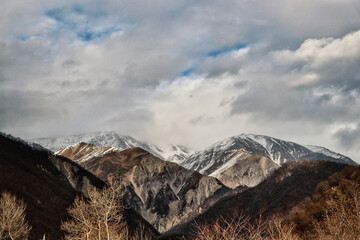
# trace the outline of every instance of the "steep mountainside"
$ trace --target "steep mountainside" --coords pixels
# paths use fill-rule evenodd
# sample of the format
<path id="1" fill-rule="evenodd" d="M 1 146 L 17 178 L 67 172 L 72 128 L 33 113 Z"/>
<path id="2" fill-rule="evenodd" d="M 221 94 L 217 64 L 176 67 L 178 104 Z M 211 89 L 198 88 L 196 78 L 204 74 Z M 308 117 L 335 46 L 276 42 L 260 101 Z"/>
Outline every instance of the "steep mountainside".
<path id="1" fill-rule="evenodd" d="M 295 206 L 306 198 L 311 196 L 315 191 L 317 184 L 325 180 L 334 173 L 342 170 L 349 165 L 323 161 L 306 161 L 292 162 L 286 163 L 280 168 L 276 170 L 265 180 L 255 187 L 246 190 L 239 193 L 229 194 L 225 197 L 217 202 L 202 214 L 195 217 L 187 222 L 173 228 L 168 232 L 190 232 L 194 223 L 200 224 L 213 221 L 222 218 L 236 217 L 242 214 L 255 218 L 261 213 L 262 217 L 265 218 L 278 214 L 282 215 L 287 213 Z"/>
<path id="2" fill-rule="evenodd" d="M 48 239 L 60 239 L 61 235 L 60 226 L 61 220 L 67 216 L 66 209 L 72 202 L 75 196 L 81 192 L 87 192 L 91 186 L 103 187 L 104 183 L 93 175 L 71 161 L 61 157 L 57 157 L 46 151 L 42 150 L 37 150 L 26 144 L 18 140 L 4 134 L 0 134 L 0 191 L 6 190 L 14 194 L 25 201 L 27 205 L 27 212 L 29 221 L 32 226 L 31 239 L 41 239 L 43 234 L 46 234 Z"/>
<path id="3" fill-rule="evenodd" d="M 182 166 L 189 169 L 193 169 L 201 173 L 222 179 L 223 172 L 236 166 L 236 170 L 229 170 L 229 172 L 237 172 L 241 168 L 244 157 L 250 154 L 260 155 L 272 160 L 275 164 L 268 163 L 269 167 L 271 165 L 270 169 L 265 169 L 260 167 L 256 161 L 253 163 L 254 169 L 250 171 L 258 172 L 260 176 L 265 176 L 275 169 L 277 164 L 283 164 L 287 162 L 307 159 L 310 160 L 323 160 L 356 165 L 356 163 L 349 158 L 340 154 L 335 153 L 325 148 L 319 147 L 306 147 L 295 143 L 261 135 L 245 134 L 241 134 L 216 143 L 204 150 L 193 154 L 185 160 L 179 163 Z M 256 182 L 257 176 L 255 176 L 252 182 Z M 241 169 L 242 172 L 246 172 L 246 169 Z M 260 168 L 262 172 L 255 171 Z M 248 169 L 251 164 L 247 164 Z M 224 174 L 228 176 L 230 174 Z"/>
<path id="4" fill-rule="evenodd" d="M 194 210 L 208 198 L 219 192 L 228 190 L 218 180 L 212 177 L 204 176 L 192 170 L 188 170 L 174 163 L 164 161 L 156 157 L 140 148 L 130 148 L 132 149 L 118 150 L 114 149 L 103 154 L 81 162 L 82 166 L 96 175 L 100 178 L 105 181 L 112 178 L 121 179 L 126 192 L 125 199 L 129 205 L 133 206 L 142 216 L 160 231 L 166 231 L 186 217 L 188 213 Z M 81 143 L 65 149 L 62 153 L 76 161 L 88 157 L 78 152 L 86 153 L 85 148 L 86 146 L 94 152 L 94 147 L 98 152 L 107 147 L 98 147 L 89 144 Z"/>
<path id="5" fill-rule="evenodd" d="M 62 233 L 60 230 L 61 221 L 67 218 L 67 209 L 72 203 L 76 195 L 86 193 L 93 187 L 97 187 L 102 188 L 106 184 L 89 172 L 84 169 L 80 166 L 67 158 L 59 156 L 55 156 L 47 150 L 42 149 L 37 146 L 35 148 L 27 144 L 23 141 L 6 134 L 0 133 L 0 192 L 7 191 L 24 200 L 27 205 L 27 217 L 29 222 L 32 227 L 30 239 L 42 239 L 44 233 L 47 239 L 61 239 Z M 154 236 L 158 235 L 157 231 L 150 226 L 141 216 L 132 209 L 128 208 L 125 213 L 125 217 L 130 226 L 135 227 L 143 224 L 147 232 L 151 232 Z"/>
<path id="6" fill-rule="evenodd" d="M 110 131 L 108 132 L 101 132 L 89 133 L 64 137 L 44 138 L 31 139 L 28 141 L 39 144 L 43 147 L 52 151 L 56 152 L 61 150 L 69 146 L 73 145 L 77 143 L 82 142 L 93 144 L 97 146 L 109 146 L 120 149 L 129 148 L 139 147 L 162 159 L 171 161 L 178 162 L 182 161 L 194 152 L 194 151 L 186 147 L 179 145 L 157 146 L 149 144 L 139 141 L 134 138 L 130 136 L 120 136 L 114 132 Z"/>

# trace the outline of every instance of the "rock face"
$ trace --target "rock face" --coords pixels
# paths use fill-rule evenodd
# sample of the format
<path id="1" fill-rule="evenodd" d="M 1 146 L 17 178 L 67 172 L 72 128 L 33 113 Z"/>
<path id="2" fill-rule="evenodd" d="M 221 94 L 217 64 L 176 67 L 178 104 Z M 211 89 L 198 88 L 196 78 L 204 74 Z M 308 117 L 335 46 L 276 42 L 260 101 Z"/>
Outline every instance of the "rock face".
<path id="1" fill-rule="evenodd" d="M 168 232 L 185 232 L 190 233 L 194 223 L 201 224 L 218 220 L 223 218 L 225 219 L 240 216 L 240 213 L 253 219 L 257 217 L 261 213 L 263 219 L 276 215 L 280 215 L 288 213 L 294 207 L 308 197 L 313 195 L 318 184 L 323 181 L 336 172 L 340 171 L 349 166 L 347 165 L 324 161 L 313 161 L 305 160 L 296 162 L 289 162 L 283 165 L 272 173 L 268 178 L 256 186 L 240 192 L 235 191 L 227 193 L 226 197 L 222 198 L 200 215 L 196 215 L 191 219 L 173 228 Z"/>
<path id="2" fill-rule="evenodd" d="M 181 162 L 194 152 L 193 150 L 184 146 L 179 145 L 175 145 L 157 146 L 136 140 L 136 139 L 130 136 L 121 136 L 114 132 L 109 131 L 107 132 L 101 132 L 89 133 L 64 137 L 44 138 L 30 139 L 29 142 L 35 143 L 40 145 L 45 148 L 55 152 L 59 151 L 69 146 L 71 146 L 77 143 L 82 142 L 93 144 L 96 146 L 108 146 L 120 149 L 139 147 L 164 160 L 176 162 Z"/>
<path id="3" fill-rule="evenodd" d="M 134 148 L 122 150 L 116 149 L 108 150 L 108 147 L 94 147 L 94 145 L 80 143 L 59 152 L 77 161 L 78 160 L 82 166 L 105 181 L 111 179 L 120 179 L 126 192 L 124 198 L 127 203 L 134 208 L 149 222 L 162 233 L 178 223 L 207 199 L 215 194 L 219 191 L 223 191 L 227 188 L 220 183 L 216 178 L 201 175 L 201 174 L 192 170 L 188 170 L 175 163 L 163 161 L 144 150 L 140 148 Z M 90 158 L 86 161 L 80 160 L 86 158 L 94 152 L 104 152 L 104 154 Z M 87 145 L 90 150 L 86 152 L 84 148 Z M 79 154 L 80 151 L 85 154 Z"/>
<path id="4" fill-rule="evenodd" d="M 225 185 L 231 188 L 235 188 L 239 186 L 244 186 L 253 187 L 257 185 L 267 177 L 271 173 L 281 165 L 279 165 L 268 158 L 260 155 L 252 154 L 248 154 L 238 158 L 235 164 L 231 167 L 222 172 L 216 177 Z"/>
<path id="5" fill-rule="evenodd" d="M 306 147 L 295 143 L 261 135 L 245 134 L 240 135 L 232 137 L 216 143 L 202 151 L 194 153 L 190 157 L 179 163 L 183 167 L 196 170 L 203 174 L 213 176 L 218 178 L 227 186 L 235 187 L 244 184 L 248 186 L 254 186 L 267 176 L 281 164 L 288 162 L 307 159 L 312 160 L 323 160 L 355 165 L 357 164 L 349 158 L 340 154 L 335 153 L 327 149 L 320 147 Z M 264 157 L 260 162 L 259 156 Z"/>
<path id="6" fill-rule="evenodd" d="M 27 218 L 32 228 L 30 235 L 30 239 L 42 239 L 44 234 L 46 234 L 46 239 L 62 239 L 62 234 L 60 227 L 61 221 L 65 220 L 68 216 L 67 209 L 72 203 L 75 197 L 82 194 L 87 195 L 88 191 L 94 187 L 101 188 L 105 186 L 104 182 L 77 164 L 73 161 L 61 156 L 56 156 L 47 150 L 29 145 L 24 141 L 6 134 L 0 133 L 0 192 L 7 191 L 15 195 L 27 204 Z M 140 225 L 144 226 L 144 230 L 152 236 L 157 236 L 160 234 L 136 212 L 130 208 L 125 210 L 125 219 L 130 226 L 130 230 Z"/>

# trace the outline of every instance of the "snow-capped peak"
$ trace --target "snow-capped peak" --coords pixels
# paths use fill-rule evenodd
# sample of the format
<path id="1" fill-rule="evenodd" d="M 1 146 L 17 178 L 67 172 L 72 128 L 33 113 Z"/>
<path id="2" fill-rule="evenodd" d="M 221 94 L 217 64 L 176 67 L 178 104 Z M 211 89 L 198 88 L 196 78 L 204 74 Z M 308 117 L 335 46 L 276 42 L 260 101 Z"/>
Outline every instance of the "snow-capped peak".
<path id="1" fill-rule="evenodd" d="M 236 164 L 236 160 L 247 154 L 255 154 L 267 157 L 269 158 L 279 165 L 290 161 L 297 161 L 302 159 L 315 160 L 324 160 L 350 164 L 357 164 L 349 158 L 331 151 L 325 148 L 312 146 L 303 146 L 296 143 L 262 135 L 248 134 L 241 134 L 217 142 L 204 150 L 194 153 L 187 159 L 179 164 L 187 168 L 193 169 L 202 173 L 213 176 L 217 175 Z"/>
<path id="2" fill-rule="evenodd" d="M 57 152 L 65 148 L 81 142 L 93 144 L 96 146 L 108 146 L 120 149 L 128 148 L 139 147 L 164 160 L 179 162 L 188 157 L 193 151 L 190 149 L 183 146 L 173 145 L 159 147 L 155 145 L 149 144 L 145 142 L 139 141 L 133 137 L 124 135 L 122 136 L 112 131 L 105 132 L 95 132 L 63 137 L 43 138 L 32 139 L 29 141 L 39 144 L 44 147 L 54 152 Z"/>

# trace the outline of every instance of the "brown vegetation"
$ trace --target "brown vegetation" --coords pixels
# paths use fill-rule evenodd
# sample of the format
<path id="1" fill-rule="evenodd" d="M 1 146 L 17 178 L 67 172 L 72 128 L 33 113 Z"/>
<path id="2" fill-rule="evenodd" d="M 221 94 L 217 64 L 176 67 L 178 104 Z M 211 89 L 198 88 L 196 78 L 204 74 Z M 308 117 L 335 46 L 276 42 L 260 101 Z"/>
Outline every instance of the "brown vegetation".
<path id="1" fill-rule="evenodd" d="M 275 218 L 270 221 L 266 221 L 260 218 L 253 222 L 251 222 L 249 217 L 242 216 L 234 220 L 228 220 L 223 218 L 218 220 L 211 224 L 200 225 L 196 225 L 194 235 L 196 240 L 297 240 L 300 238 L 293 232 L 294 226 L 292 225 L 285 225 L 280 218 Z"/>
<path id="2" fill-rule="evenodd" d="M 17 240 L 24 240 L 28 239 L 30 232 L 31 228 L 27 222 L 25 218 L 26 218 L 26 212 L 25 214 L 26 207 L 25 203 L 21 200 L 19 200 L 13 195 L 7 192 L 2 192 L 0 199 L 0 240 L 6 239 Z"/>
<path id="3" fill-rule="evenodd" d="M 314 236 L 318 239 L 330 239 L 328 240 L 345 239 L 352 240 L 359 239 L 360 235 L 360 187 L 359 183 L 349 182 L 348 184 L 344 185 L 342 189 L 340 188 L 335 188 L 332 190 L 331 197 L 327 200 L 324 208 L 323 219 L 322 221 L 317 221 L 313 224 L 314 228 Z"/>
<path id="4" fill-rule="evenodd" d="M 296 224 L 296 232 L 304 238 L 309 239 L 358 239 L 360 235 L 360 167 L 349 167 L 341 171 L 336 173 L 329 177 L 329 179 L 318 184 L 314 195 L 300 204 L 288 215 L 287 220 Z"/>
<path id="5" fill-rule="evenodd" d="M 209 224 L 195 225 L 195 231 L 194 236 L 196 240 L 249 239 L 270 240 L 295 240 L 299 239 L 324 240 L 360 240 L 360 167 L 348 167 L 332 175 L 327 180 L 322 182 L 317 185 L 315 193 L 293 209 L 289 214 L 284 217 L 272 217 L 272 219 L 267 221 L 263 221 L 259 218 L 255 220 L 248 218 L 240 217 L 237 221 L 222 218 Z"/>

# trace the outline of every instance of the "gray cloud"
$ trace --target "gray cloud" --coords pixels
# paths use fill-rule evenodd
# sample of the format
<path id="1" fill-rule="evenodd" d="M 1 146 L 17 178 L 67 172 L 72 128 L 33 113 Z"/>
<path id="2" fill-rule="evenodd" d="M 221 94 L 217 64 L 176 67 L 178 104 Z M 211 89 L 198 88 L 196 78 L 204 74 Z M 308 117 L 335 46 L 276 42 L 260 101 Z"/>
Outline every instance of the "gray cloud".
<path id="1" fill-rule="evenodd" d="M 277 0 L 269 2 L 259 1 L 199 1 L 181 0 L 176 2 L 163 0 L 115 1 L 72 0 L 64 2 L 43 0 L 15 1 L 4 2 L 0 11 L 0 130 L 24 137 L 71 134 L 99 130 L 115 130 L 154 142 L 161 141 L 188 144 L 200 147 L 225 137 L 243 132 L 262 133 L 313 144 L 323 144 L 346 152 L 348 147 L 336 141 L 350 135 L 357 139 L 358 132 L 346 128 L 360 118 L 360 38 L 359 1 L 327 1 L 313 0 L 295 1 Z"/>
<path id="2" fill-rule="evenodd" d="M 334 137 L 339 143 L 342 147 L 349 150 L 355 148 L 355 150 L 359 150 L 360 148 L 360 126 L 359 124 L 354 128 L 342 128 L 337 131 L 334 135 Z"/>
<path id="3" fill-rule="evenodd" d="M 358 67 L 360 56 L 360 30 L 337 39 L 315 39 L 307 40 L 297 49 L 293 51 L 287 50 L 274 51 L 270 53 L 273 58 L 269 58 L 267 63 L 281 71 L 272 70 L 268 71 L 265 78 L 256 80 L 252 85 L 248 91 L 238 96 L 236 100 L 232 103 L 232 113 L 252 113 L 257 117 L 261 117 L 266 119 L 306 121 L 327 122 L 349 121 L 358 119 L 360 114 L 360 109 L 358 104 L 359 96 L 359 82 L 360 71 Z M 254 80 L 258 74 L 252 77 Z"/>
<path id="4" fill-rule="evenodd" d="M 27 131 L 24 129 L 29 128 L 29 124 L 31 125 L 37 122 L 41 122 L 44 118 L 48 120 L 53 120 L 62 117 L 62 115 L 66 114 L 66 110 L 60 107 L 56 109 L 53 108 L 54 104 L 49 96 L 44 95 L 44 93 L 40 92 L 35 92 L 16 90 L 0 90 L 0 128 L 5 129 L 11 129 L 16 132 Z"/>

